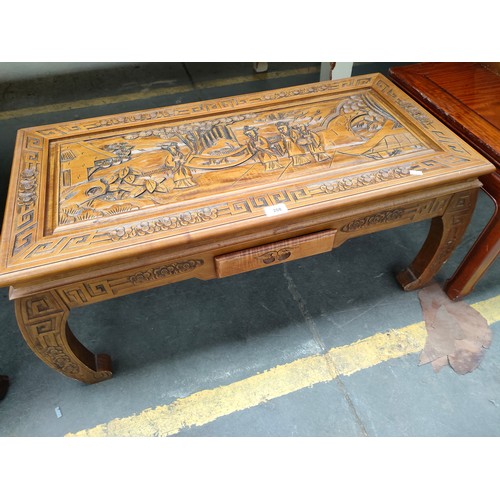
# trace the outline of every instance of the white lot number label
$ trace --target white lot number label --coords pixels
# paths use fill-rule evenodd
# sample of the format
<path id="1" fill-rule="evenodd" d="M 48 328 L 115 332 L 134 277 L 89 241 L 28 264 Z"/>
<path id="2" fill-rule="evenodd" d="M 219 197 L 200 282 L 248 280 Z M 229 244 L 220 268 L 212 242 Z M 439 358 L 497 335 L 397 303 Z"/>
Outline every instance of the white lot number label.
<path id="1" fill-rule="evenodd" d="M 288 212 L 288 209 L 284 203 L 280 203 L 275 205 L 264 207 L 264 210 L 267 216 L 274 216 L 282 214 Z"/>

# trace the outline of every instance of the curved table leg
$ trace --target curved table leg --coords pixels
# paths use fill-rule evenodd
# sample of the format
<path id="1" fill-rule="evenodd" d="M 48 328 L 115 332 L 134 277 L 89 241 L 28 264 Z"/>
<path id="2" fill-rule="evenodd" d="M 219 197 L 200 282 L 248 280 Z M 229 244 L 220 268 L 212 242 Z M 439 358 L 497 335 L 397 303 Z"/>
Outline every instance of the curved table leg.
<path id="1" fill-rule="evenodd" d="M 0 375 L 0 400 L 4 399 L 6 395 L 8 389 L 9 383 L 9 379 L 8 377 L 4 375 Z"/>
<path id="2" fill-rule="evenodd" d="M 480 179 L 484 184 L 483 188 L 493 201 L 495 205 L 494 213 L 478 238 L 452 276 L 445 284 L 445 291 L 450 299 L 454 300 L 462 298 L 471 292 L 483 274 L 494 261 L 500 252 L 500 212 L 498 206 L 500 199 L 500 174 L 496 172 Z"/>
<path id="3" fill-rule="evenodd" d="M 93 383 L 110 378 L 112 374 L 111 361 L 110 357 L 105 354 L 95 355 L 80 343 L 70 330 L 67 324 L 69 309 L 60 298 L 56 291 L 48 291 L 31 296 L 20 298 L 15 300 L 16 315 L 19 327 L 26 341 L 35 354 L 50 367 L 67 376 L 86 383 Z"/>
<path id="4" fill-rule="evenodd" d="M 452 253 L 461 240 L 470 221 L 477 200 L 478 188 L 455 194 L 451 199 L 443 215 L 432 220 L 428 236 L 422 248 L 408 268 L 398 273 L 397 278 L 405 291 L 412 291 L 424 286 L 430 281 Z"/>

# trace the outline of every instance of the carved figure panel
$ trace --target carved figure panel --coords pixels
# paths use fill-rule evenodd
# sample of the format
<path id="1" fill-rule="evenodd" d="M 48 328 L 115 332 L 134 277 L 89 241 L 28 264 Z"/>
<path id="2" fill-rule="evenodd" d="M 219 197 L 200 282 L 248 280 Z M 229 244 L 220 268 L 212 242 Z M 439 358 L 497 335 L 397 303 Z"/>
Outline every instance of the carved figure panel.
<path id="1" fill-rule="evenodd" d="M 269 182 L 298 178 L 302 175 L 384 160 L 388 158 L 429 152 L 429 147 L 399 123 L 373 91 L 362 91 L 345 97 L 338 97 L 312 105 L 285 107 L 265 111 L 236 114 L 174 125 L 152 127 L 99 138 L 56 142 L 60 185 L 56 225 L 64 225 L 202 197 L 219 193 L 230 188 L 234 190 Z"/>

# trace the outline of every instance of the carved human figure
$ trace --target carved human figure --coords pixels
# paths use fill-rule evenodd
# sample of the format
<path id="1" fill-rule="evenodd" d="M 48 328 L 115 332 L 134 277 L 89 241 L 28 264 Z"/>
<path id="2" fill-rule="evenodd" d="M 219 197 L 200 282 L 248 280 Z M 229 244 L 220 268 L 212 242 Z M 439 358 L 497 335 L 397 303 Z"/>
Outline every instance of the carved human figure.
<path id="1" fill-rule="evenodd" d="M 270 148 L 269 142 L 264 138 L 259 136 L 258 131 L 255 127 L 245 126 L 243 132 L 248 138 L 247 146 L 249 150 L 264 166 L 266 171 L 272 171 L 284 168 L 279 162 L 277 157 Z"/>
<path id="2" fill-rule="evenodd" d="M 298 166 L 310 163 L 304 149 L 298 145 L 297 141 L 299 137 L 297 131 L 293 130 L 286 122 L 278 122 L 276 125 L 281 137 L 280 145 L 284 152 L 292 161 L 292 166 Z"/>
<path id="3" fill-rule="evenodd" d="M 329 155 L 325 153 L 323 144 L 321 139 L 319 135 L 313 132 L 304 124 L 299 124 L 296 128 L 298 135 L 297 143 L 310 153 L 310 154 L 315 160 L 319 162 L 326 161 L 331 159 Z"/>
<path id="4" fill-rule="evenodd" d="M 193 179 L 190 169 L 185 166 L 186 159 L 184 154 L 180 150 L 177 144 L 174 143 L 163 146 L 168 152 L 165 161 L 165 166 L 173 171 L 174 189 L 183 189 L 197 186 Z"/>

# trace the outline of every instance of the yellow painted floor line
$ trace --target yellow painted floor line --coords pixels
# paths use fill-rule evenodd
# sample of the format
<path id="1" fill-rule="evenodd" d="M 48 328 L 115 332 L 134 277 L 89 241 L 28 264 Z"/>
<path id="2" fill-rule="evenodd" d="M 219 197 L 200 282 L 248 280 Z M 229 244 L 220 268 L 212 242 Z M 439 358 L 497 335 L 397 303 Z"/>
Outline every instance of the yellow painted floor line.
<path id="1" fill-rule="evenodd" d="M 92 437 L 117 436 L 171 436 L 188 427 L 200 426 L 232 413 L 254 407 L 264 402 L 314 385 L 318 383 L 331 381 L 340 375 L 347 376 L 386 361 L 422 351 L 426 342 L 427 333 L 424 321 L 396 330 L 376 334 L 352 344 L 331 349 L 325 354 L 306 357 L 274 368 L 228 385 L 198 392 L 167 405 L 144 410 L 139 414 L 119 419 L 66 436 Z M 472 305 L 490 324 L 500 321 L 500 295 Z"/>
<path id="2" fill-rule="evenodd" d="M 82 100 L 25 108 L 0 112 L 0 120 L 3 120 L 39 114 L 112 104 L 150 98 L 164 95 L 168 95 L 182 93 L 198 89 L 206 89 L 239 84 L 259 80 L 268 80 L 306 74 L 317 73 L 319 79 L 319 68 L 316 66 L 293 69 L 284 71 L 279 71 L 218 79 L 202 82 L 195 83 L 194 86 L 190 84 L 160 88 L 118 95 Z"/>

